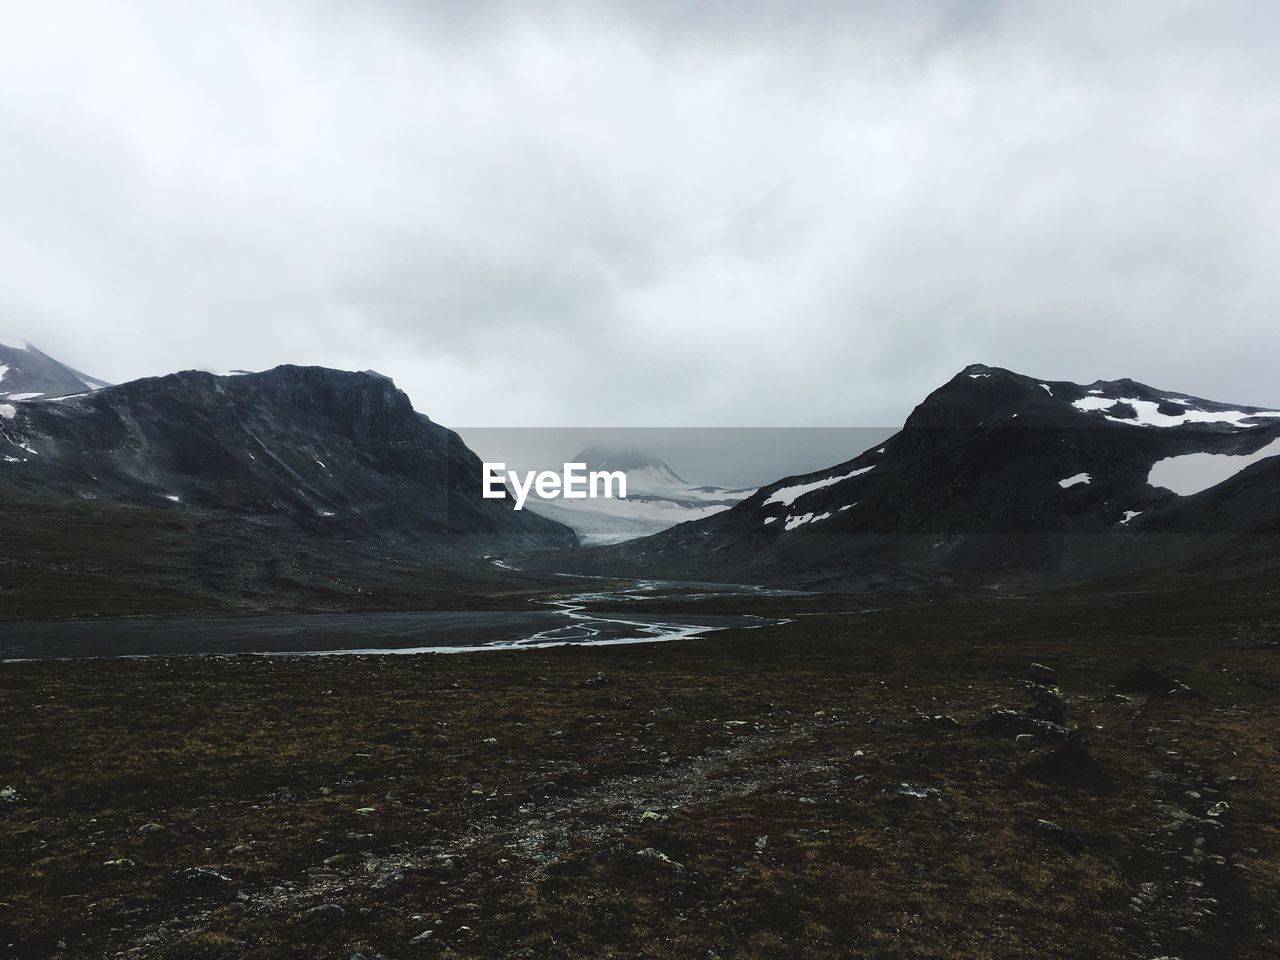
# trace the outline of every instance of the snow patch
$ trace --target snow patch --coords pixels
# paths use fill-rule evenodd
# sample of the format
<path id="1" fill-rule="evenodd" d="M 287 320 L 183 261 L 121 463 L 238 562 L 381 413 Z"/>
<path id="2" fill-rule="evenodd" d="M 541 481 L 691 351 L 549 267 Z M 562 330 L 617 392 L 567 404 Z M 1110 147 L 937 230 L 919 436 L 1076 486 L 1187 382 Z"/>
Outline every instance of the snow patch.
<path id="1" fill-rule="evenodd" d="M 1045 390 L 1050 396 L 1053 396 L 1053 392 L 1051 388 L 1048 384 L 1044 383 L 1040 383 L 1039 386 Z"/>
<path id="2" fill-rule="evenodd" d="M 1138 511 L 1126 510 L 1124 513 L 1124 517 L 1119 523 L 1119 525 L 1128 525 L 1132 520 L 1141 515 L 1144 511 Z"/>
<path id="3" fill-rule="evenodd" d="M 1083 412 L 1106 410 L 1118 403 L 1131 406 L 1137 413 L 1136 418 L 1130 419 L 1107 415 L 1105 419 L 1115 422 L 1138 426 L 1164 427 L 1177 426 L 1189 423 L 1222 423 L 1242 427 L 1253 427 L 1259 425 L 1242 422 L 1250 419 L 1280 417 L 1280 411 L 1256 411 L 1228 410 L 1208 411 L 1189 408 L 1176 415 L 1160 413 L 1158 402 L 1133 398 L 1110 398 L 1099 396 L 1091 396 L 1074 401 L 1072 405 Z"/>
<path id="4" fill-rule="evenodd" d="M 1252 454 L 1241 455 L 1198 453 L 1181 455 L 1165 458 L 1153 464 L 1147 482 L 1151 485 L 1165 488 L 1181 496 L 1189 496 L 1206 490 L 1229 479 L 1250 465 L 1280 454 L 1280 437 Z"/>
<path id="5" fill-rule="evenodd" d="M 796 499 L 807 494 L 868 472 L 874 469 L 874 465 L 855 470 L 847 474 L 782 488 L 776 491 L 764 501 L 764 505 L 779 503 L 788 506 L 792 505 Z"/>
<path id="6" fill-rule="evenodd" d="M 1081 473 L 1058 481 L 1060 487 L 1064 489 L 1072 487 L 1081 484 L 1090 484 L 1092 479 L 1090 474 L 1086 473 Z"/>
<path id="7" fill-rule="evenodd" d="M 764 520 L 764 524 L 767 525 L 776 521 L 779 518 L 775 516 L 773 517 L 769 517 Z"/>
<path id="8" fill-rule="evenodd" d="M 816 515 L 811 512 L 800 515 L 787 517 L 784 529 L 790 531 L 806 523 L 815 522 L 831 517 L 831 512 L 826 512 Z"/>
<path id="9" fill-rule="evenodd" d="M 10 394 L 5 398 L 10 401 L 20 402 L 35 399 L 45 395 L 41 392 L 28 392 L 26 393 L 20 393 Z"/>
<path id="10" fill-rule="evenodd" d="M 10 404 L 0 404 L 0 417 L 10 420 L 14 419 L 16 415 L 16 408 Z"/>
<path id="11" fill-rule="evenodd" d="M 177 503 L 181 502 L 180 496 L 171 494 L 169 495 L 165 495 L 165 499 Z"/>

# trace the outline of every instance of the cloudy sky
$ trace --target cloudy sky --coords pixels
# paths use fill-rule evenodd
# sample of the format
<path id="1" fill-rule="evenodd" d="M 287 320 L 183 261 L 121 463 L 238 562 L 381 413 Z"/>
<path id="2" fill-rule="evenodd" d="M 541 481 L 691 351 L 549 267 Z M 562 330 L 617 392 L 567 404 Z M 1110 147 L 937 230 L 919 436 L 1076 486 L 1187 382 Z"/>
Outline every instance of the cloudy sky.
<path id="1" fill-rule="evenodd" d="M 0 331 L 113 381 L 183 368 L 257 369 L 287 361 L 379 370 L 397 379 L 422 411 L 449 425 L 809 426 L 898 424 L 923 395 L 970 362 L 993 363 L 1054 380 L 1130 377 L 1200 395 L 1253 404 L 1280 403 L 1274 359 L 1280 355 L 1280 98 L 1280 5 L 1261 2 L 787 2 L 432 3 L 427 0 L 253 0 L 0 3 Z"/>

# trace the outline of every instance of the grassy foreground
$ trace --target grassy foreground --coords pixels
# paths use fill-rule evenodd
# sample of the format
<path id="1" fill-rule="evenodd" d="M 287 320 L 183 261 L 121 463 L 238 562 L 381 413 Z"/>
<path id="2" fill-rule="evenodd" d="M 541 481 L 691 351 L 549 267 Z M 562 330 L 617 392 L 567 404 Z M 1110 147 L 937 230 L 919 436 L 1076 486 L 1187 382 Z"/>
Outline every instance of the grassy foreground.
<path id="1" fill-rule="evenodd" d="M 1226 600 L 1167 593 L 1141 598 L 1100 595 L 799 616 L 787 626 L 666 645 L 454 656 L 289 659 L 252 657 L 0 664 L 0 953 L 14 957 L 295 958 L 802 958 L 1268 958 L 1280 955 L 1280 651 L 1274 595 L 1262 591 Z M 1020 683 L 1033 660 L 1055 667 L 1069 718 L 1089 735 L 1087 755 L 972 728 L 993 705 L 1026 706 Z"/>

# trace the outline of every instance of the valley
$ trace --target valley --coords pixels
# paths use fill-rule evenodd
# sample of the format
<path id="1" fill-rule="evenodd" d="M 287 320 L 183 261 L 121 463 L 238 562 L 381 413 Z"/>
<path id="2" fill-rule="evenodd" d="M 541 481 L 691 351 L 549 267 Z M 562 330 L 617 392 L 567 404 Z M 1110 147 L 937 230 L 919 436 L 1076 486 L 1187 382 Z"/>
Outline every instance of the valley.
<path id="1" fill-rule="evenodd" d="M 626 501 L 485 498 L 480 458 L 381 375 L 292 366 L 227 377 L 192 371 L 107 387 L 27 349 L 10 355 L 14 387 L 78 382 L 89 391 L 58 397 L 17 389 L 0 408 L 0 728 L 0 940 L 14 960 L 236 960 L 249 955 L 350 960 L 649 957 L 760 960 L 867 957 L 1261 960 L 1280 951 L 1280 796 L 1272 731 L 1280 712 L 1276 411 L 1208 401 L 1127 381 L 1077 385 L 972 365 L 924 399 L 899 432 L 834 466 L 746 488 L 689 483 L 654 453 L 584 450 L 578 461 L 627 474 Z"/>
<path id="2" fill-rule="evenodd" d="M 335 655 L 470 653 L 566 645 L 588 646 L 685 640 L 718 630 L 767 626 L 772 621 L 751 615 L 703 613 L 649 613 L 649 608 L 694 600 L 729 604 L 742 597 L 771 597 L 778 592 L 743 586 L 644 581 L 599 583 L 587 589 L 528 598 L 521 609 L 507 609 L 309 614 L 298 613 L 263 616 L 116 618 L 0 623 L 0 662 L 30 659 L 248 654 Z"/>
<path id="3" fill-rule="evenodd" d="M 1210 584 L 1151 582 L 1104 589 L 839 611 L 802 597 L 666 597 L 662 607 L 785 609 L 787 623 L 673 643 L 518 650 L 465 656 L 169 657 L 19 662 L 0 668 L 0 819 L 0 940 L 16 960 L 48 956 L 222 960 L 250 956 L 366 958 L 625 957 L 732 957 L 748 960 L 854 957 L 1045 958 L 1270 958 L 1280 946 L 1280 851 L 1273 729 L 1280 712 L 1280 597 L 1269 582 L 1244 583 L 1228 601 Z M 1023 711 L 1031 680 L 1052 670 L 1066 722 L 1084 735 L 1084 747 L 988 727 L 996 707 Z"/>
<path id="4" fill-rule="evenodd" d="M 0 11 L 0 952 L 0 960 L 1275 960 L 1280 954 L 1280 276 L 1279 5 L 1259 3 L 793 2 L 128 2 L 46 0 Z"/>

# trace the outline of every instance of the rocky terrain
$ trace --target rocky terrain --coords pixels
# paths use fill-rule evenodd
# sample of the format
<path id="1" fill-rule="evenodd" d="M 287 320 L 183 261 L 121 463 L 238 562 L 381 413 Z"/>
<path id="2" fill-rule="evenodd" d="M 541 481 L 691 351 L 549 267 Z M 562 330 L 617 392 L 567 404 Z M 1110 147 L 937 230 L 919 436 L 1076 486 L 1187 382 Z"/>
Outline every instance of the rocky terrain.
<path id="1" fill-rule="evenodd" d="M 17 959 L 477 958 L 1018 958 L 1272 958 L 1280 949 L 1280 765 L 1272 735 L 1280 710 L 1280 595 L 1274 587 L 1280 413 L 1210 402 L 1125 381 L 1079 386 L 972 366 L 923 402 L 897 436 L 835 468 L 775 482 L 713 516 L 614 548 L 581 549 L 569 527 L 479 495 L 480 463 L 455 434 L 422 416 L 384 376 L 287 366 L 232 378 L 191 371 L 58 398 L 9 396 L 0 406 L 0 616 L 11 621 L 108 615 L 218 614 L 200 626 L 237 651 L 234 612 L 457 610 L 434 621 L 505 630 L 503 614 L 542 617 L 506 635 L 611 640 L 650 624 L 643 636 L 701 636 L 667 643 L 440 655 L 182 656 L 0 663 L 0 951 Z M 356 617 L 327 619 L 321 644 L 291 620 L 286 650 L 364 647 Z M 819 592 L 714 587 L 712 577 L 818 586 Z M 412 618 L 401 619 L 396 644 L 419 647 Z M 642 581 L 608 581 L 604 572 L 644 572 Z"/>
<path id="2" fill-rule="evenodd" d="M 840 465 L 769 484 L 727 511 L 637 541 L 552 561 L 566 569 L 602 568 L 626 575 L 716 578 L 809 585 L 821 589 L 914 589 L 926 584 L 1063 583 L 1163 567 L 1229 576 L 1275 569 L 1280 528 L 1280 411 L 1210 401 L 1125 380 L 1079 384 L 1038 379 L 983 365 L 972 365 L 930 395 L 914 410 L 898 434 Z"/>
<path id="3" fill-rule="evenodd" d="M 837 611 L 824 599 L 789 598 L 785 626 L 662 645 L 455 656 L 316 658 L 215 657 L 7 664 L 0 672 L 0 942 L 14 958 L 471 957 L 837 958 L 1265 958 L 1280 950 L 1280 799 L 1273 731 L 1280 709 L 1279 598 L 1268 582 L 1250 582 L 1224 601 L 1214 585 L 1072 593 Z"/>
<path id="4" fill-rule="evenodd" d="M 385 608 L 434 606 L 441 596 L 485 590 L 495 574 L 484 558 L 496 552 L 572 546 L 577 540 L 571 529 L 530 512 L 516 512 L 509 501 L 481 499 L 479 460 L 454 433 L 414 410 L 407 396 L 382 375 L 286 365 L 263 373 L 221 377 L 193 371 L 132 382 L 58 400 L 34 399 L 0 406 L 0 616 L 8 618 L 217 609 L 362 608 L 375 600 Z"/>

